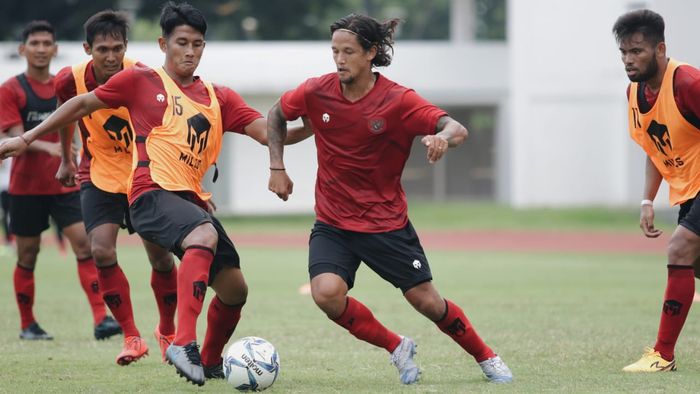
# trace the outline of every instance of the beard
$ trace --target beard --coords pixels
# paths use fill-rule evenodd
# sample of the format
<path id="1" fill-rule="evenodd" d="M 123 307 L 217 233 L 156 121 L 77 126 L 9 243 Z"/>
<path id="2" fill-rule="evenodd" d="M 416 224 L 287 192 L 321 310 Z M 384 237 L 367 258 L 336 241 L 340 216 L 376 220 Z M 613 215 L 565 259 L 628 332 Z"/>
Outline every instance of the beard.
<path id="1" fill-rule="evenodd" d="M 655 76 L 658 71 L 659 67 L 656 57 L 653 57 L 646 70 L 643 72 L 640 71 L 636 76 L 628 76 L 631 82 L 643 82 L 647 81 Z"/>

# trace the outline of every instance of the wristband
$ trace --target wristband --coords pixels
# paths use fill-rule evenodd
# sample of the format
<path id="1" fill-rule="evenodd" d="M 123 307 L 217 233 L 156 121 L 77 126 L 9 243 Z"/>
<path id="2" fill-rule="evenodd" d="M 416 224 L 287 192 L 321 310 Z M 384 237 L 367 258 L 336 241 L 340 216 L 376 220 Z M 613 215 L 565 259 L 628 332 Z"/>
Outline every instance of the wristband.
<path id="1" fill-rule="evenodd" d="M 25 146 L 29 146 L 29 142 L 27 141 L 23 135 L 19 135 L 19 138 L 23 140 L 22 141 L 27 145 Z"/>
<path id="2" fill-rule="evenodd" d="M 647 205 L 649 206 L 653 206 L 653 201 L 648 199 L 643 199 L 640 204 L 642 207 Z"/>
<path id="3" fill-rule="evenodd" d="M 270 167 L 269 169 L 272 171 L 285 171 L 286 169 L 284 167 L 280 168 L 276 168 Z"/>

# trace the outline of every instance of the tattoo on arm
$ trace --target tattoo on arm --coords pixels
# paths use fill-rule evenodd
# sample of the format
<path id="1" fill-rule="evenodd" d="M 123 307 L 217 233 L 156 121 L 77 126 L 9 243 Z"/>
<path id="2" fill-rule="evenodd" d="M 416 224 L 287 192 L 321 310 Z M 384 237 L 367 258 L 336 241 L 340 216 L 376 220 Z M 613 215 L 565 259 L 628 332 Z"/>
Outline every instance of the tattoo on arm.
<path id="1" fill-rule="evenodd" d="M 271 162 L 282 161 L 284 142 L 287 136 L 287 123 L 278 101 L 269 111 L 267 125 L 268 145 L 270 153 L 270 158 Z"/>

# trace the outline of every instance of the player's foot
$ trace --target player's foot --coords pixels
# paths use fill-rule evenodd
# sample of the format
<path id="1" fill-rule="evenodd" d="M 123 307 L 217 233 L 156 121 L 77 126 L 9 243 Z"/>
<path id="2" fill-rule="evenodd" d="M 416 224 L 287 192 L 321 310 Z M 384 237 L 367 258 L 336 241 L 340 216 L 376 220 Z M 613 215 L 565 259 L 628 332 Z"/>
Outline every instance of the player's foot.
<path id="1" fill-rule="evenodd" d="M 169 346 L 166 352 L 166 358 L 169 363 L 175 366 L 178 374 L 194 384 L 201 386 L 204 385 L 205 379 L 203 368 L 201 362 L 201 356 L 196 341 L 194 341 L 184 346 L 180 346 L 173 344 Z"/>
<path id="2" fill-rule="evenodd" d="M 218 362 L 220 363 L 210 366 L 203 365 L 203 369 L 205 378 L 210 379 L 225 379 L 225 375 L 223 371 L 223 361 Z"/>
<path id="3" fill-rule="evenodd" d="M 123 333 L 119 324 L 110 316 L 105 316 L 105 318 L 98 324 L 94 328 L 94 335 L 95 339 L 99 340 L 103 340 L 115 335 Z"/>
<path id="4" fill-rule="evenodd" d="M 163 362 L 166 362 L 166 352 L 168 348 L 172 343 L 176 334 L 169 335 L 165 335 L 161 334 L 159 330 L 159 326 L 155 326 L 154 335 L 159 344 Z"/>
<path id="5" fill-rule="evenodd" d="M 24 329 L 22 329 L 19 335 L 19 338 L 25 340 L 53 340 L 53 336 L 50 335 L 39 326 L 37 322 L 34 322 Z"/>
<path id="6" fill-rule="evenodd" d="M 659 352 L 652 348 L 647 347 L 644 354 L 638 361 L 623 368 L 623 372 L 651 372 L 676 371 L 676 364 L 675 360 L 668 361 L 663 358 L 662 357 Z"/>
<path id="7" fill-rule="evenodd" d="M 404 384 L 412 384 L 418 381 L 420 377 L 421 371 L 414 361 L 413 358 L 416 353 L 416 346 L 414 341 L 410 338 L 402 336 L 400 344 L 397 347 L 392 353 L 390 357 L 391 363 L 399 369 L 400 381 Z"/>
<path id="8" fill-rule="evenodd" d="M 118 365 L 124 366 L 136 361 L 148 355 L 148 346 L 143 338 L 136 336 L 129 336 L 124 339 L 124 344 L 121 353 L 117 357 L 116 361 Z"/>
<path id="9" fill-rule="evenodd" d="M 500 356 L 497 355 L 493 357 L 483 361 L 479 363 L 479 367 L 480 366 L 486 378 L 492 383 L 508 383 L 512 382 L 513 378 L 512 373 L 506 364 L 501 360 Z"/>

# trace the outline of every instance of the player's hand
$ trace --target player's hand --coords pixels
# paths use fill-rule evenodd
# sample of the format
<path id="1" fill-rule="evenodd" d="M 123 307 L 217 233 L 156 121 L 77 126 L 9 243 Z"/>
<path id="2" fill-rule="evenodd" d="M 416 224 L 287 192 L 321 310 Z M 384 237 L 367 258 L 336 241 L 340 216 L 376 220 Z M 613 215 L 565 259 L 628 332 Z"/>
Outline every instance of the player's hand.
<path id="1" fill-rule="evenodd" d="M 77 166 L 75 162 L 71 159 L 67 160 L 69 161 L 62 160 L 55 177 L 63 186 L 70 187 L 77 185 Z"/>
<path id="2" fill-rule="evenodd" d="M 442 158 L 446 152 L 449 146 L 449 144 L 447 140 L 441 136 L 435 135 L 426 135 L 421 139 L 421 143 L 427 147 L 427 160 L 432 164 L 436 162 Z"/>
<path id="3" fill-rule="evenodd" d="M 20 155 L 24 153 L 28 146 L 28 145 L 22 137 L 17 136 L 0 141 L 0 161 L 9 157 L 15 157 Z"/>
<path id="4" fill-rule="evenodd" d="M 654 227 L 654 210 L 652 205 L 644 205 L 641 207 L 640 222 L 640 227 L 645 236 L 649 238 L 656 238 L 660 236 L 663 232 L 663 231 Z"/>
<path id="5" fill-rule="evenodd" d="M 269 190 L 277 195 L 281 199 L 284 201 L 287 201 L 289 196 L 293 191 L 293 183 L 287 174 L 285 170 L 271 170 L 268 187 Z"/>

